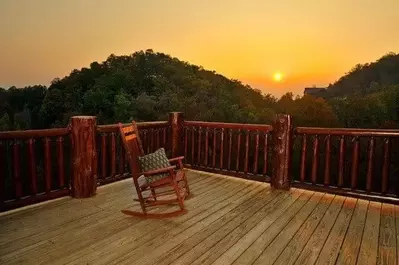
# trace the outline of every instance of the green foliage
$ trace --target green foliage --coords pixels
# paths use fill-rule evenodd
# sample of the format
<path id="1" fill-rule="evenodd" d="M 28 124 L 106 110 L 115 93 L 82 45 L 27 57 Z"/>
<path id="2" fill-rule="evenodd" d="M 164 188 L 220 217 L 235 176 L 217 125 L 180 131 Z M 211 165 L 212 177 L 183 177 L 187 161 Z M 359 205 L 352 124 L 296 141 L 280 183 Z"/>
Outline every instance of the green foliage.
<path id="1" fill-rule="evenodd" d="M 399 55 L 390 53 L 372 64 L 357 65 L 346 75 L 330 86 L 325 94 L 325 99 L 308 96 L 294 98 L 293 93 L 287 93 L 279 99 L 243 84 L 239 81 L 229 79 L 213 71 L 206 70 L 201 67 L 184 62 L 163 53 L 157 53 L 151 50 L 135 52 L 129 56 L 120 56 L 110 55 L 103 63 L 95 62 L 91 63 L 89 68 L 75 69 L 67 77 L 54 79 L 49 87 L 37 86 L 21 88 L 12 87 L 6 90 L 0 88 L 0 130 L 59 127 L 66 126 L 72 115 L 96 115 L 99 124 L 127 122 L 133 119 L 140 121 L 165 120 L 169 111 L 182 111 L 189 120 L 269 124 L 273 122 L 277 113 L 287 113 L 292 115 L 295 125 L 329 127 L 341 126 L 348 127 L 397 128 L 399 123 Z"/>
<path id="2" fill-rule="evenodd" d="M 385 87 L 391 85 L 399 84 L 399 54 L 389 53 L 372 63 L 361 64 L 357 64 L 351 71 L 329 86 L 327 90 L 326 98 L 339 97 L 344 97 L 356 95 L 361 96 L 363 95 L 380 91 Z"/>

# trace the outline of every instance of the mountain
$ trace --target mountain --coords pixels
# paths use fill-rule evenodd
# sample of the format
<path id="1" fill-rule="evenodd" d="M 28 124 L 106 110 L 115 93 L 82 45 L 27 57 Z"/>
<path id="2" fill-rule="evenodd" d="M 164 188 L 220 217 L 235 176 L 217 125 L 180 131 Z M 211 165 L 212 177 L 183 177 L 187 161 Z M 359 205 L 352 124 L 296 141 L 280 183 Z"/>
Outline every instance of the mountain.
<path id="1" fill-rule="evenodd" d="M 340 97 L 344 97 L 356 95 L 361 96 L 381 91 L 390 86 L 399 84 L 399 54 L 389 53 L 374 62 L 363 64 L 358 64 L 345 75 L 335 82 L 327 87 L 327 94 L 323 97 L 329 98 Z"/>
<path id="2" fill-rule="evenodd" d="M 173 111 L 183 111 L 187 117 L 194 120 L 236 122 L 261 122 L 266 123 L 274 118 L 274 111 L 267 106 L 271 106 L 275 99 L 269 95 L 263 95 L 260 90 L 253 89 L 236 80 L 231 80 L 213 71 L 206 70 L 201 67 L 187 63 L 163 53 L 157 53 L 151 50 L 136 52 L 129 56 L 119 56 L 111 55 L 103 63 L 91 62 L 90 67 L 72 71 L 70 75 L 60 79 L 55 79 L 49 87 L 41 107 L 41 113 L 44 126 L 63 126 L 67 123 L 70 116 L 77 114 L 97 115 L 99 123 L 112 123 L 134 119 L 139 120 L 156 120 L 165 119 L 168 112 Z"/>

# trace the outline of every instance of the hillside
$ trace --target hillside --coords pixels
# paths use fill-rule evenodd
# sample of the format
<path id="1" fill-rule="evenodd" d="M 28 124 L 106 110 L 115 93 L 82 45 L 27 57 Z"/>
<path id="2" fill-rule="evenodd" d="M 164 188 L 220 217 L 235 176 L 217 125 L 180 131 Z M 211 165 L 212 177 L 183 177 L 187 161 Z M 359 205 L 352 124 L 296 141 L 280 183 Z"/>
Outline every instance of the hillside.
<path id="1" fill-rule="evenodd" d="M 165 115 L 171 111 L 183 111 L 188 119 L 234 122 L 257 122 L 266 123 L 273 119 L 275 113 L 267 106 L 271 106 L 275 99 L 245 85 L 236 80 L 231 80 L 219 74 L 179 60 L 163 53 L 156 53 L 150 50 L 136 52 L 129 56 L 119 56 L 111 55 L 103 63 L 95 62 L 91 63 L 89 68 L 74 70 L 67 76 L 61 79 L 55 79 L 44 94 L 41 87 L 40 92 L 34 97 L 22 95 L 27 88 L 21 89 L 12 88 L 8 90 L 8 95 L 1 97 L 7 106 L 0 110 L 0 116 L 14 124 L 15 114 L 26 111 L 30 115 L 24 120 L 31 125 L 20 125 L 19 129 L 28 128 L 66 126 L 70 116 L 77 114 L 96 115 L 100 124 L 132 120 L 155 120 L 166 119 Z M 35 109 L 30 108 L 32 98 L 36 98 Z M 4 117 L 4 113 L 8 113 L 8 118 Z M 32 124 L 31 117 L 36 120 Z"/>
<path id="2" fill-rule="evenodd" d="M 103 62 L 92 62 L 88 68 L 75 69 L 66 77 L 54 79 L 48 88 L 40 85 L 18 88 L 0 89 L 0 130 L 19 130 L 58 127 L 65 127 L 72 115 L 97 115 L 99 125 L 129 121 L 133 119 L 140 121 L 164 120 L 169 111 L 183 111 L 188 120 L 194 120 L 270 124 L 275 118 L 276 113 L 287 113 L 292 115 L 295 125 L 326 127 L 399 128 L 399 82 L 397 78 L 398 55 L 390 54 L 371 64 L 357 67 L 328 88 L 328 97 L 321 98 L 308 95 L 301 97 L 294 97 L 292 93 L 287 93 L 279 99 L 243 84 L 239 81 L 229 79 L 213 71 L 206 70 L 199 66 L 193 65 L 163 53 L 148 50 L 136 52 L 128 56 L 119 56 L 111 55 Z M 374 78 L 369 78 L 367 72 L 378 72 Z"/>
<path id="3" fill-rule="evenodd" d="M 330 98 L 335 97 L 343 97 L 355 95 L 364 95 L 378 92 L 384 89 L 385 87 L 399 84 L 399 54 L 389 53 L 375 62 L 363 64 L 358 64 L 349 72 L 327 88 L 327 93 L 326 97 Z"/>

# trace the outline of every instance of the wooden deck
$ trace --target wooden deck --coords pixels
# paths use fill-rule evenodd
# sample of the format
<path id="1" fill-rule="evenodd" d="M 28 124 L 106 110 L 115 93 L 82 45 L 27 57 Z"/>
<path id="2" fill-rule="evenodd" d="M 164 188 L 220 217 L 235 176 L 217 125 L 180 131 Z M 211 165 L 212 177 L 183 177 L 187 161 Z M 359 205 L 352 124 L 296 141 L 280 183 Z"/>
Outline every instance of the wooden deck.
<path id="1" fill-rule="evenodd" d="M 134 193 L 130 179 L 99 188 L 97 196 L 83 200 L 64 198 L 37 206 L 0 215 L 0 264 L 203 264 L 277 264 L 281 265 L 300 264 L 398 264 L 399 214 L 397 206 L 309 191 L 292 189 L 288 192 L 272 190 L 268 184 L 233 178 L 188 171 L 190 187 L 194 196 L 185 202 L 189 212 L 185 215 L 175 218 L 160 220 L 144 220 L 123 215 L 120 210 L 133 204 Z"/>

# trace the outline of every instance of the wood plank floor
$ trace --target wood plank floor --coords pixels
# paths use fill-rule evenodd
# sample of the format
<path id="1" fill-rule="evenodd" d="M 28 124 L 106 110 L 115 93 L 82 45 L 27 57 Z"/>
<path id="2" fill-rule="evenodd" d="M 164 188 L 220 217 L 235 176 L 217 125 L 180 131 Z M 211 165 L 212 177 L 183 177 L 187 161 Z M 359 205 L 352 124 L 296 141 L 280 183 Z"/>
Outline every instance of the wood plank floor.
<path id="1" fill-rule="evenodd" d="M 185 202 L 189 213 L 178 217 L 161 220 L 145 220 L 123 215 L 120 210 L 135 204 L 132 200 L 135 195 L 130 179 L 98 188 L 97 196 L 82 200 L 68 197 L 0 215 L 0 264 L 179 264 L 274 264 L 278 265 L 305 264 L 399 264 L 399 207 L 392 205 L 298 189 L 287 191 L 272 190 L 268 184 L 194 171 L 187 171 L 193 196 Z"/>

